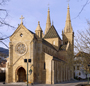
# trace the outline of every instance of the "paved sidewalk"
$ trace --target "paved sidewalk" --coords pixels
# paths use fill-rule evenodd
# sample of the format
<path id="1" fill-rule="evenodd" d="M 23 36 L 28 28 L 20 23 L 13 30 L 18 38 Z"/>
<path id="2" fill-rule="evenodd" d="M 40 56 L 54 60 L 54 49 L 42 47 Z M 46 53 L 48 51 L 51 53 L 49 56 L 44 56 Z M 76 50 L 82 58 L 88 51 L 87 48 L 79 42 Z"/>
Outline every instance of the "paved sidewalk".
<path id="1" fill-rule="evenodd" d="M 74 86 L 78 84 L 84 84 L 88 82 L 86 81 L 68 81 L 70 82 L 65 82 L 54 84 L 37 84 L 31 85 L 29 84 L 28 86 Z M 3 84 L 3 82 L 0 82 L 0 86 L 26 86 L 28 85 L 26 83 L 22 82 L 13 83 L 9 83 Z"/>

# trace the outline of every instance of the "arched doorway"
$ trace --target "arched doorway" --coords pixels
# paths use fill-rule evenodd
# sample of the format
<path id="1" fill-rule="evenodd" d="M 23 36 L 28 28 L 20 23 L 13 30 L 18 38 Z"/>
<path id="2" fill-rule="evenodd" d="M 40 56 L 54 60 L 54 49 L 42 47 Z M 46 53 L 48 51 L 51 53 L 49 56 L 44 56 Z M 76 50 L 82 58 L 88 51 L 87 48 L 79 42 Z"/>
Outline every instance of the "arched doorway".
<path id="1" fill-rule="evenodd" d="M 22 67 L 20 67 L 17 72 L 18 78 L 18 82 L 24 82 L 26 79 L 26 72 L 24 68 Z"/>

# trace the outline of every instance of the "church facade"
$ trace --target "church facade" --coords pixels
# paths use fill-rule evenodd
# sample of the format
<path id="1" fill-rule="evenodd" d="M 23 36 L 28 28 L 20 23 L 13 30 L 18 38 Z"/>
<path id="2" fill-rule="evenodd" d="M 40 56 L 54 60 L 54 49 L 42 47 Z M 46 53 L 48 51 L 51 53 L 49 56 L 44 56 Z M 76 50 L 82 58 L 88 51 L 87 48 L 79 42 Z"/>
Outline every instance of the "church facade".
<path id="1" fill-rule="evenodd" d="M 50 12 L 48 8 L 48 12 L 46 26 L 45 32 L 43 35 L 43 32 L 40 26 L 40 22 L 38 22 L 38 25 L 35 31 L 35 33 L 27 29 L 23 24 L 23 22 L 21 22 L 21 23 L 12 35 L 11 34 L 9 45 L 9 56 L 7 61 L 6 70 L 6 81 L 7 83 L 14 82 L 23 82 L 27 80 L 27 63 L 23 61 L 26 59 L 31 59 L 31 62 L 28 62 L 28 81 L 32 83 L 39 83 L 52 84 L 67 81 L 73 78 L 73 70 L 70 70 L 66 63 L 67 63 L 66 58 L 68 58 L 71 56 L 73 59 L 74 45 L 74 35 L 73 30 L 71 24 L 69 9 L 69 5 L 67 9 L 67 14 L 65 27 L 63 31 L 62 32 L 62 36 L 63 38 L 61 39 L 58 33 L 53 24 L 51 26 L 50 16 Z M 32 70 L 32 71 L 30 74 L 29 71 Z M 71 53 L 71 55 L 68 54 Z"/>

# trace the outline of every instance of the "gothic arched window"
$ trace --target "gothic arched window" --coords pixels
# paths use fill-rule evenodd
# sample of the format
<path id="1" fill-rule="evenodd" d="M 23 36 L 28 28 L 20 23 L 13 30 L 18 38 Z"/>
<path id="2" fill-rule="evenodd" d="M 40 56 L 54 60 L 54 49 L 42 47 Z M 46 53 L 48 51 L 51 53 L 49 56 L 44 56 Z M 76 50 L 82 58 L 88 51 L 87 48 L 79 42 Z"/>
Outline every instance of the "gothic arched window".
<path id="1" fill-rule="evenodd" d="M 67 42 L 66 40 L 65 45 L 67 45 L 68 41 Z"/>
<path id="2" fill-rule="evenodd" d="M 44 63 L 44 70 L 45 68 L 45 61 Z"/>

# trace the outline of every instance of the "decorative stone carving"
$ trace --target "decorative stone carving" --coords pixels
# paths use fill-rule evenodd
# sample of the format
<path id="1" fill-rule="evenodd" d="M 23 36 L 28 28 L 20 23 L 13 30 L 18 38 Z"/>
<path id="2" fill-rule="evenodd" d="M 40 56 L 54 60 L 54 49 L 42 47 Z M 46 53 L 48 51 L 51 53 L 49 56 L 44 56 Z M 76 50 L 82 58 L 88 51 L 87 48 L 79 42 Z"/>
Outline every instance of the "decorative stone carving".
<path id="1" fill-rule="evenodd" d="M 24 54 L 26 50 L 26 48 L 24 44 L 22 43 L 18 43 L 16 46 L 16 52 L 20 54 Z"/>

